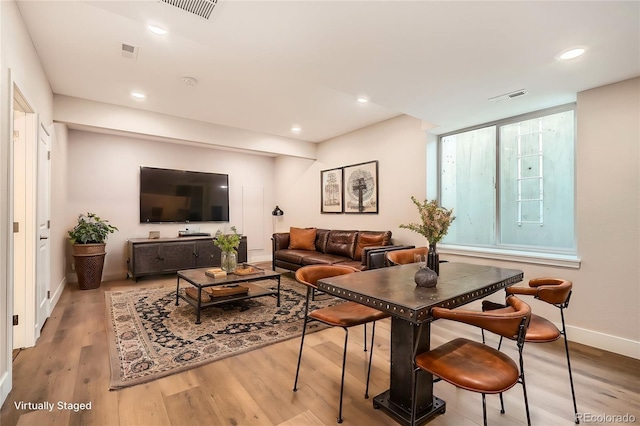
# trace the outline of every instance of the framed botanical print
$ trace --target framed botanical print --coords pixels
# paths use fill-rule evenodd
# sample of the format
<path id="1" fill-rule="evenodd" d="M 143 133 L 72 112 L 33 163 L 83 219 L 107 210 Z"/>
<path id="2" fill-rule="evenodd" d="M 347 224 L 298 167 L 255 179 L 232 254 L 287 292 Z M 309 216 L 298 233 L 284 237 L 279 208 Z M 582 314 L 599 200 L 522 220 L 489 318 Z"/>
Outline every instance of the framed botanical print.
<path id="1" fill-rule="evenodd" d="M 344 209 L 345 213 L 378 213 L 378 161 L 373 161 L 344 167 L 344 192 L 345 196 L 344 205 Z"/>
<path id="2" fill-rule="evenodd" d="M 343 213 L 343 168 L 336 168 L 333 169 L 321 171 L 321 213 Z"/>

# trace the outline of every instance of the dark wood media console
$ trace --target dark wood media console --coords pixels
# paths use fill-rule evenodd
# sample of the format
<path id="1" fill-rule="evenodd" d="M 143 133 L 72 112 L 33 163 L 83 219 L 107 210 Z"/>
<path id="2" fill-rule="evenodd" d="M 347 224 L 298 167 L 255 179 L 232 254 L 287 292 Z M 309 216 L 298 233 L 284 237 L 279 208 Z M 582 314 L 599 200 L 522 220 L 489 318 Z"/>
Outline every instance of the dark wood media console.
<path id="1" fill-rule="evenodd" d="M 180 270 L 216 266 L 221 266 L 221 250 L 213 244 L 214 236 L 200 236 L 198 237 L 182 237 L 157 239 L 139 238 L 130 239 L 127 244 L 128 254 L 128 276 L 136 280 L 141 276 L 175 273 Z M 247 262 L 247 240 L 243 235 L 238 250 L 238 263 Z"/>

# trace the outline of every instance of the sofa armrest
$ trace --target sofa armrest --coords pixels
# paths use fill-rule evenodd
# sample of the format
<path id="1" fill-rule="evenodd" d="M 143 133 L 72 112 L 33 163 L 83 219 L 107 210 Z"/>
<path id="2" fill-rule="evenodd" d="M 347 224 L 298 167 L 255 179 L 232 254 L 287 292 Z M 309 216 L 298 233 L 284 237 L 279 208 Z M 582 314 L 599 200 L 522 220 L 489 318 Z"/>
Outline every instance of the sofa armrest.
<path id="1" fill-rule="evenodd" d="M 273 250 L 274 252 L 278 250 L 287 249 L 289 246 L 290 238 L 290 234 L 288 233 L 274 233 L 272 237 L 273 245 Z"/>
<path id="2" fill-rule="evenodd" d="M 371 246 L 363 248 L 363 257 L 362 261 L 365 266 L 365 270 L 381 268 L 386 266 L 385 257 L 385 253 L 389 251 L 416 248 L 412 245 L 388 245 L 386 246 Z"/>
<path id="3" fill-rule="evenodd" d="M 272 242 L 272 270 L 276 271 L 276 251 L 286 249 L 288 248 L 290 239 L 290 233 L 274 233 L 271 238 Z"/>

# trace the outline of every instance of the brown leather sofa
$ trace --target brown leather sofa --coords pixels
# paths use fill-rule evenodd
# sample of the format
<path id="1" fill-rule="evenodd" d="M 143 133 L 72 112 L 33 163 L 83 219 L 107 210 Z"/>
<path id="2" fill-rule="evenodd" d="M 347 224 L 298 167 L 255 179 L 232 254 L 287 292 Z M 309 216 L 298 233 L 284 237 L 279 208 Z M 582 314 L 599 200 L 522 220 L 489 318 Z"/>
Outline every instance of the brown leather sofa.
<path id="1" fill-rule="evenodd" d="M 278 267 L 294 271 L 303 266 L 319 264 L 330 265 L 347 265 L 360 270 L 373 269 L 385 266 L 384 255 L 385 251 L 414 247 L 412 246 L 391 245 L 391 231 L 332 230 L 311 228 L 292 228 L 286 233 L 274 233 L 272 239 L 272 269 Z"/>

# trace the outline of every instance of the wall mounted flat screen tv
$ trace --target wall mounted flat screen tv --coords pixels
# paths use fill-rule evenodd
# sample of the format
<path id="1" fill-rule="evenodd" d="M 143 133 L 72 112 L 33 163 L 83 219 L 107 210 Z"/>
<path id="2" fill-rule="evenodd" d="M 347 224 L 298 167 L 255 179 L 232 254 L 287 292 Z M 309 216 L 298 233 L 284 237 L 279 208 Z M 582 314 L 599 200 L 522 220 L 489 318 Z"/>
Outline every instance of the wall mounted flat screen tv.
<path id="1" fill-rule="evenodd" d="M 140 223 L 160 223 L 217 222 L 229 222 L 229 207 L 228 174 L 187 171 L 148 167 L 140 167 Z"/>

